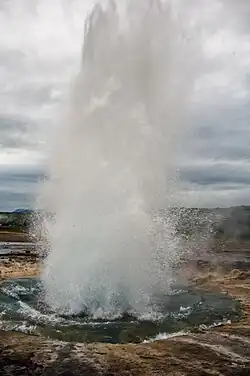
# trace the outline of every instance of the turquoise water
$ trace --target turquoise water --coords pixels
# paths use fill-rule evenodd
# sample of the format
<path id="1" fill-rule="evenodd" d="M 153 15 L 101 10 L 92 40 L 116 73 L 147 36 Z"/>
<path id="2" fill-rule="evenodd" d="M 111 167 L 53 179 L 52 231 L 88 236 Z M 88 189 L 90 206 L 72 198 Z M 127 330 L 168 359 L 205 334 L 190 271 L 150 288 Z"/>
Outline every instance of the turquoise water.
<path id="1" fill-rule="evenodd" d="M 85 312 L 77 316 L 63 316 L 48 309 L 42 302 L 42 289 L 39 279 L 31 278 L 23 278 L 2 282 L 0 286 L 0 329 L 6 330 L 19 331 L 29 334 L 34 334 L 46 337 L 68 341 L 91 342 L 96 341 L 114 343 L 139 342 L 153 338 L 161 333 L 172 333 L 197 327 L 202 324 L 208 326 L 220 323 L 229 320 L 238 320 L 241 314 L 239 303 L 227 296 L 210 293 L 206 293 L 190 288 L 180 287 L 170 295 L 165 295 L 154 297 L 154 310 L 152 314 L 140 315 L 126 312 L 122 316 L 106 319 L 94 319 Z"/>

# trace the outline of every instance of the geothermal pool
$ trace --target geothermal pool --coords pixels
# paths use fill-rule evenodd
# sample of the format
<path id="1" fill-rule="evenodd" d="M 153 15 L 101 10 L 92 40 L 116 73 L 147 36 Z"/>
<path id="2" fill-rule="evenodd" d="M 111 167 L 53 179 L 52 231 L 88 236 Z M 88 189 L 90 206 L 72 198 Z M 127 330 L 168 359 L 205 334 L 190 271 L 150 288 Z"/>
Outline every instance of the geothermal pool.
<path id="1" fill-rule="evenodd" d="M 181 331 L 187 331 L 201 325 L 212 326 L 230 320 L 238 320 L 242 314 L 239 303 L 228 296 L 205 292 L 191 287 L 179 286 L 169 295 L 156 296 L 152 298 L 152 312 L 145 315 L 138 315 L 129 310 L 122 315 L 115 317 L 92 317 L 83 309 L 81 314 L 74 316 L 65 316 L 49 310 L 43 302 L 43 290 L 39 279 L 33 278 L 21 278 L 2 282 L 0 286 L 0 329 L 10 331 L 19 331 L 29 334 L 38 335 L 48 338 L 68 341 L 87 342 L 125 343 L 132 342 L 140 342 L 153 339 L 163 333 L 169 334 Z"/>
<path id="2" fill-rule="evenodd" d="M 199 291 L 190 286 L 172 286 L 175 271 L 183 260 L 191 257 L 177 231 L 179 214 L 169 210 L 163 218 L 155 212 L 161 209 L 182 206 L 176 170 L 180 149 L 188 131 L 196 85 L 197 68 L 203 61 L 201 30 L 202 24 L 197 27 L 184 8 L 176 6 L 176 2 L 167 2 L 159 0 L 124 1 L 122 8 L 119 1 L 108 1 L 106 6 L 96 5 L 85 21 L 81 66 L 72 86 L 71 98 L 65 119 L 59 122 L 51 147 L 45 179 L 40 185 L 37 204 L 45 215 L 35 220 L 34 229 L 44 242 L 36 248 L 45 256 L 40 279 L 19 279 L 3 282 L 0 286 L 0 328 L 7 330 L 14 330 L 67 341 L 123 343 L 149 340 L 162 333 L 170 334 L 204 325 L 208 326 L 240 318 L 239 304 L 228 297 Z"/>

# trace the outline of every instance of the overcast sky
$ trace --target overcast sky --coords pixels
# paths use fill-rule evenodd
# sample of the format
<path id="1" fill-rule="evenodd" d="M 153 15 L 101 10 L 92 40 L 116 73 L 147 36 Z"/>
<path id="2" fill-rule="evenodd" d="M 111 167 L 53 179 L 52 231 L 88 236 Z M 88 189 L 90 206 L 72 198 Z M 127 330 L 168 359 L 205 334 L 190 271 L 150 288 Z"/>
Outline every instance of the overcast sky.
<path id="1" fill-rule="evenodd" d="M 93 5 L 93 1 L 71 0 L 0 0 L 0 210 L 9 210 L 33 206 L 38 181 L 46 159 L 48 134 L 58 120 L 62 104 L 66 99 L 70 82 L 79 70 L 85 16 Z M 179 194 L 189 205 L 212 206 L 225 206 L 250 204 L 250 105 L 250 2 L 245 0 L 189 0 L 187 11 L 191 19 L 199 19 L 199 23 L 205 22 L 210 28 L 210 33 L 204 44 L 204 67 L 197 78 L 195 95 L 193 99 L 191 124 L 192 129 L 185 138 L 178 161 L 181 186 Z"/>

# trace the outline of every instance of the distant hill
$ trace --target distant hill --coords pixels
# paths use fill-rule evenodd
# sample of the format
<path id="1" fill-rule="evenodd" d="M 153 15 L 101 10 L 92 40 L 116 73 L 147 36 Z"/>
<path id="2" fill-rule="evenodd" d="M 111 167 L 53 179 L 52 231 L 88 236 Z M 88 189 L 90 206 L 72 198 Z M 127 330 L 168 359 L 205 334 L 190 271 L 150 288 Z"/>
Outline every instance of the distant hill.
<path id="1" fill-rule="evenodd" d="M 240 240 L 250 240 L 250 206 L 238 206 L 240 207 L 220 208 L 214 208 L 210 209 L 206 208 L 178 208 L 164 209 L 154 214 L 158 215 L 162 218 L 167 220 L 170 215 L 173 220 L 176 233 L 186 237 L 202 235 L 217 238 L 224 240 L 229 240 L 233 239 Z M 0 212 L 0 229 L 5 227 L 18 229 L 24 231 L 29 228 L 29 225 L 36 216 L 48 215 L 50 217 L 54 216 L 46 214 L 39 210 L 35 211 L 27 209 L 17 209 L 12 212 Z"/>
<path id="2" fill-rule="evenodd" d="M 34 212 L 32 210 L 24 209 L 17 209 L 12 212 L 13 213 L 20 213 L 31 214 Z"/>

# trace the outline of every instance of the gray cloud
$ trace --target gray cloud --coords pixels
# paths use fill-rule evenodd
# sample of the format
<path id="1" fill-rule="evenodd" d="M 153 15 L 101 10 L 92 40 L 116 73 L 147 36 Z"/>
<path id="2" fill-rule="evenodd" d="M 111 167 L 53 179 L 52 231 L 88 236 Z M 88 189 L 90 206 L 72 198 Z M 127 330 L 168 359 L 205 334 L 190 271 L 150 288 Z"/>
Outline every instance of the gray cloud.
<path id="1" fill-rule="evenodd" d="M 219 109 L 217 106 L 211 105 L 209 109 L 198 109 L 193 117 L 193 123 L 189 133 L 186 135 L 185 140 L 182 145 L 183 158 L 210 160 L 217 161 L 217 160 L 232 161 L 241 161 L 250 160 L 250 149 L 249 145 L 250 139 L 250 108 L 248 104 L 242 103 L 238 105 L 222 105 Z"/>
<path id="2" fill-rule="evenodd" d="M 3 211 L 12 211 L 18 208 L 25 208 L 23 209 L 29 208 L 33 208 L 35 200 L 34 195 L 32 192 L 21 193 L 17 192 L 10 192 L 6 191 L 4 192 L 0 192 L 0 199 L 1 203 L 0 210 Z"/>
<path id="3" fill-rule="evenodd" d="M 16 170 L 18 171 L 0 171 L 0 190 L 2 190 L 4 186 L 8 186 L 11 190 L 12 184 L 15 189 L 14 184 L 20 181 L 24 184 L 30 184 L 37 183 L 41 177 L 41 172 L 39 173 L 36 168 L 35 170 L 22 171 Z"/>
<path id="4" fill-rule="evenodd" d="M 36 198 L 36 190 L 37 184 L 42 177 L 42 170 L 36 169 L 32 169 L 21 171 L 19 169 L 13 170 L 0 169 L 0 211 L 10 211 L 20 207 L 23 208 L 30 207 L 34 206 Z"/>
<path id="5" fill-rule="evenodd" d="M 35 127 L 35 123 L 31 123 L 29 119 L 26 120 L 9 116 L 0 116 L 0 147 L 5 148 L 18 148 L 25 146 L 32 145 L 33 143 L 32 137 L 28 137 L 29 132 L 33 132 Z"/>
<path id="6" fill-rule="evenodd" d="M 67 92 L 70 79 L 78 72 L 83 32 L 83 20 L 92 2 L 79 0 L 55 2 L 48 0 L 25 0 L 17 4 L 16 0 L 0 0 L 0 32 L 2 36 L 0 42 L 0 209 L 28 206 L 33 202 L 38 179 L 42 173 L 40 164 L 34 160 L 34 155 L 39 152 L 44 153 L 42 145 L 54 120 L 58 116 L 57 109 L 61 102 L 61 94 Z M 244 204 L 250 204 L 250 169 L 248 163 L 250 159 L 250 24 L 250 2 L 246 0 L 203 0 L 194 0 L 189 2 L 190 16 L 194 11 L 197 17 L 211 18 L 211 28 L 216 38 L 210 43 L 209 52 L 199 71 L 199 84 L 192 108 L 191 131 L 185 135 L 178 158 L 181 182 L 180 195 L 187 197 L 190 203 L 205 205 Z M 208 14 L 212 6 L 220 3 L 223 7 L 217 17 Z M 16 154 L 20 149 L 20 159 Z M 26 169 L 32 163 L 32 168 Z"/>
<path id="7" fill-rule="evenodd" d="M 223 190 L 230 186 L 230 190 L 234 186 L 239 186 L 250 185 L 250 164 L 245 165 L 232 165 L 228 163 L 215 163 L 209 166 L 204 165 L 198 166 L 191 166 L 187 167 L 183 170 L 180 170 L 180 178 L 184 181 L 186 181 L 200 185 L 200 186 L 223 185 Z"/>

